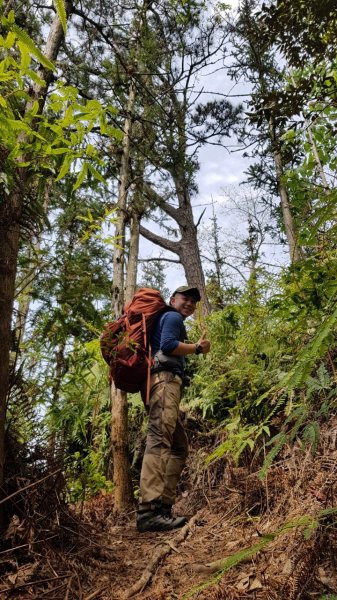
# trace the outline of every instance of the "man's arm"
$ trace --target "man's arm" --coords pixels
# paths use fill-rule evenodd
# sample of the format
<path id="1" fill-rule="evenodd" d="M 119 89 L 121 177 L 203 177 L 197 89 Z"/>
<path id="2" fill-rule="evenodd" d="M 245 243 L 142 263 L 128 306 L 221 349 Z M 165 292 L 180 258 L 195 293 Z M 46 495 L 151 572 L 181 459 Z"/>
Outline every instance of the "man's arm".
<path id="1" fill-rule="evenodd" d="M 197 353 L 197 348 L 201 348 L 198 353 L 203 354 L 207 354 L 210 350 L 210 341 L 205 339 L 205 331 L 196 344 L 194 344 L 179 342 L 175 349 L 171 353 L 172 355 L 177 356 L 184 356 Z"/>
<path id="2" fill-rule="evenodd" d="M 181 356 L 185 356 L 196 353 L 197 346 L 200 348 L 199 353 L 207 354 L 210 350 L 210 342 L 205 339 L 205 332 L 196 343 L 187 343 L 179 341 L 181 334 L 181 330 L 183 326 L 183 320 L 180 314 L 176 312 L 165 313 L 161 334 L 160 348 L 166 355 Z"/>

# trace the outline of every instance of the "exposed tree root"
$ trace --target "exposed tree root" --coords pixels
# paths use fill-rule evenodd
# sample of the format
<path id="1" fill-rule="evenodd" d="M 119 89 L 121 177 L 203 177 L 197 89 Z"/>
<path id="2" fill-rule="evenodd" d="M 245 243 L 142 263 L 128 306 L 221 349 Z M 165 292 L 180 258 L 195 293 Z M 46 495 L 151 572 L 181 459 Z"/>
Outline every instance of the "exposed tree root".
<path id="1" fill-rule="evenodd" d="M 183 542 L 200 516 L 201 510 L 195 515 L 194 515 L 186 525 L 174 536 L 172 540 L 168 540 L 160 544 L 152 556 L 142 575 L 134 585 L 125 592 L 125 598 L 130 598 L 135 595 L 144 590 L 144 589 L 150 581 L 158 566 L 162 559 L 166 557 L 173 550 L 177 551 L 176 546 Z"/>

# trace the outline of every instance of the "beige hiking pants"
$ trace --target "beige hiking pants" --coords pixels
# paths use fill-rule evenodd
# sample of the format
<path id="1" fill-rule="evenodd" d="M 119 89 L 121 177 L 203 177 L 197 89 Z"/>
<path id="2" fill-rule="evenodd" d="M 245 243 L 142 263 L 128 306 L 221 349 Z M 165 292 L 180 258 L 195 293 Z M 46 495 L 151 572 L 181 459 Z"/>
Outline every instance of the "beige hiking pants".
<path id="1" fill-rule="evenodd" d="M 143 460 L 140 481 L 140 509 L 150 509 L 152 503 L 160 500 L 165 504 L 172 505 L 175 500 L 177 484 L 188 455 L 188 445 L 187 436 L 179 417 L 179 409 L 182 381 L 180 377 L 169 372 L 164 371 L 151 376 L 150 388 L 149 419 L 146 448 Z"/>

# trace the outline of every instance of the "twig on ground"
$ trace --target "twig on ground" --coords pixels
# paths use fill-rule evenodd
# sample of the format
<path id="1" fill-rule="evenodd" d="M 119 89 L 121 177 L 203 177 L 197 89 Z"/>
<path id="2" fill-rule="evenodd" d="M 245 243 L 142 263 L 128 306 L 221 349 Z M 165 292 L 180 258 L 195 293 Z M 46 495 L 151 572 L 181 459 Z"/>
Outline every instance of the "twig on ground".
<path id="1" fill-rule="evenodd" d="M 216 521 L 210 528 L 210 530 L 213 529 L 218 526 L 219 523 L 223 521 L 232 513 L 239 508 L 239 506 L 241 505 L 237 504 L 226 513 L 221 516 L 221 518 Z"/>
<path id="2" fill-rule="evenodd" d="M 0 555 L 6 554 L 10 552 L 13 552 L 20 549 L 27 547 L 31 547 L 31 546 L 39 543 L 43 543 L 50 540 L 55 538 L 58 537 L 57 534 L 55 534 L 47 538 L 34 541 L 24 544 L 11 548 L 9 548 L 5 550 L 0 552 Z"/>
<path id="3" fill-rule="evenodd" d="M 0 589 L 0 592 L 3 593 L 8 591 L 12 591 L 26 587 L 40 585 L 41 583 L 45 583 L 57 580 L 62 578 L 66 579 L 70 577 L 71 579 L 72 575 L 73 574 L 67 574 L 69 575 L 64 574 L 57 577 L 54 577 L 35 581 L 31 581 L 29 582 Z"/>
<path id="4" fill-rule="evenodd" d="M 85 597 L 84 600 L 93 600 L 99 596 L 103 591 L 107 589 L 108 586 L 107 585 L 105 586 L 100 588 L 91 593 L 90 595 Z"/>
<path id="5" fill-rule="evenodd" d="M 66 587 L 67 584 L 66 583 L 62 583 L 62 584 L 41 594 L 41 592 L 39 592 L 39 597 L 35 596 L 35 600 L 40 600 L 43 598 L 45 598 L 51 594 L 53 594 L 53 598 L 55 599 L 56 598 L 55 593 L 56 591 L 60 590 L 65 587 Z"/>
<path id="6" fill-rule="evenodd" d="M 67 585 L 66 593 L 65 598 L 64 600 L 69 600 L 69 595 L 71 587 L 71 585 L 73 578 L 73 574 L 69 579 Z"/>
<path id="7" fill-rule="evenodd" d="M 4 498 L 0 500 L 0 504 L 6 502 L 18 494 L 28 489 L 36 486 L 42 482 L 56 474 L 59 474 L 61 471 L 61 469 L 57 469 L 57 470 L 51 473 L 37 481 L 34 482 L 24 487 L 19 489 L 15 492 Z"/>
<path id="8" fill-rule="evenodd" d="M 174 539 L 163 542 L 154 553 L 151 559 L 143 572 L 142 576 L 139 579 L 133 586 L 126 591 L 124 597 L 126 598 L 130 598 L 140 592 L 146 587 L 162 559 L 166 557 L 173 549 L 176 551 L 176 546 L 184 541 L 190 531 L 198 519 L 200 511 L 174 536 Z"/>

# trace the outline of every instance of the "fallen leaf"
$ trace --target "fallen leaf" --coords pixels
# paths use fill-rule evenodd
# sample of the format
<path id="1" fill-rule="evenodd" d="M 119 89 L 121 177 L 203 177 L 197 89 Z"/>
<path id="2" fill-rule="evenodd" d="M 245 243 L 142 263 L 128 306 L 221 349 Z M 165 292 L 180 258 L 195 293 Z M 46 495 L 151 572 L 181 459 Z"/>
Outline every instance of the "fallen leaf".
<path id="1" fill-rule="evenodd" d="M 8 578 L 9 582 L 14 586 L 16 584 L 18 576 L 18 573 L 17 573 L 13 575 L 9 575 Z"/>
<path id="2" fill-rule="evenodd" d="M 262 589 L 263 587 L 262 583 L 256 578 L 250 583 L 248 590 L 249 591 L 253 591 L 258 589 Z"/>
<path id="3" fill-rule="evenodd" d="M 289 559 L 287 559 L 284 564 L 282 571 L 282 574 L 286 575 L 290 575 L 292 571 L 293 567 L 292 566 L 292 561 Z"/>
<path id="4" fill-rule="evenodd" d="M 243 592 L 248 590 L 249 586 L 249 576 L 247 577 L 241 578 L 239 582 L 237 583 L 236 587 L 238 591 Z"/>

